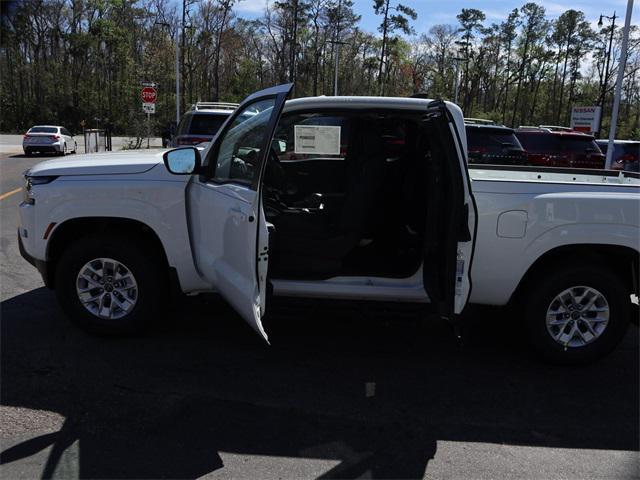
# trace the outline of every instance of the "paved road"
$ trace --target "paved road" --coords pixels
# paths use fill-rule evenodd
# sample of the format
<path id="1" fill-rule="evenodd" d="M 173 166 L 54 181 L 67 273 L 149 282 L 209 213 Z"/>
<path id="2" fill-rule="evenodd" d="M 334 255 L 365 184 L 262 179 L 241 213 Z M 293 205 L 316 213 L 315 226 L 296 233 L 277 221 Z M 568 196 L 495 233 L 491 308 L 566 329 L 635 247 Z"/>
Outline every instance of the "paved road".
<path id="1" fill-rule="evenodd" d="M 71 327 L 33 269 L 18 257 L 14 231 L 17 194 L 0 201 L 2 228 L 0 239 L 1 280 L 0 475 L 4 478 L 52 477 L 57 478 L 318 478 L 638 478 L 638 437 L 638 328 L 633 325 L 621 348 L 598 364 L 580 368 L 563 368 L 539 364 L 524 347 L 515 319 L 486 310 L 476 310 L 470 319 L 463 344 L 457 344 L 446 325 L 436 322 L 420 325 L 404 319 L 328 307 L 279 309 L 269 326 L 274 345 L 267 347 L 218 298 L 190 299 L 179 304 L 145 337 L 116 340 L 90 337 Z M 20 185 L 19 173 L 34 162 L 29 159 L 0 157 L 0 195 Z"/>

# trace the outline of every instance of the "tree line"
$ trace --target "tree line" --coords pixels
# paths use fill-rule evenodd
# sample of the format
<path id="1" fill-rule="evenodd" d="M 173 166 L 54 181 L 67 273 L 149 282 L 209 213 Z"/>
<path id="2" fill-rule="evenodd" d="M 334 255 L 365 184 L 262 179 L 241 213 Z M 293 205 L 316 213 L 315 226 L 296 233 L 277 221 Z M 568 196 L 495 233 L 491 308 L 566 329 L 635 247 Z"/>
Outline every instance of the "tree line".
<path id="1" fill-rule="evenodd" d="M 488 118 L 511 126 L 546 124 L 569 125 L 571 106 L 603 105 L 603 136 L 607 132 L 620 54 L 622 28 L 607 21 L 595 30 L 583 12 L 569 9 L 556 19 L 549 19 L 543 6 L 531 2 L 511 11 L 503 21 L 490 23 L 482 9 L 462 9 L 455 24 L 436 24 L 426 32 L 415 32 L 417 12 L 396 0 L 372 0 L 371 7 L 379 22 L 377 32 L 363 30 L 352 0 L 276 0 L 265 4 L 264 12 L 256 19 L 243 18 L 236 11 L 239 0 L 26 0 L 2 3 L 2 32 L 0 40 L 0 131 L 23 131 L 34 123 L 60 123 L 78 132 L 83 128 L 111 125 L 115 133 L 132 134 L 144 128 L 139 87 L 142 81 L 158 82 L 157 114 L 153 117 L 157 128 L 175 118 L 176 48 L 180 56 L 181 104 L 186 107 L 197 101 L 238 101 L 255 90 L 286 82 L 294 83 L 293 96 L 332 95 L 337 71 L 339 95 L 378 95 L 401 96 L 424 93 L 433 98 L 457 99 L 466 116 Z M 640 138 L 640 31 L 633 25 L 624 77 L 618 138 Z"/>

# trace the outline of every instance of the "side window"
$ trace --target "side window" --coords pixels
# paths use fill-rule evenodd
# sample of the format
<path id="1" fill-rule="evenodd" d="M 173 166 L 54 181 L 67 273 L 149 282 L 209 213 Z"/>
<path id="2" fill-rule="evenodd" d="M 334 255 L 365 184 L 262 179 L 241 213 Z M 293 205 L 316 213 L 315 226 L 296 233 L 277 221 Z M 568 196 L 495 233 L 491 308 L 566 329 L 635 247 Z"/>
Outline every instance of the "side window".
<path id="1" fill-rule="evenodd" d="M 214 171 L 213 180 L 217 182 L 226 182 L 231 181 L 251 185 L 260 171 L 261 150 L 266 139 L 267 129 L 276 100 L 275 98 L 258 100 L 242 108 L 224 133 L 214 163 Z"/>
<path id="2" fill-rule="evenodd" d="M 275 133 L 272 146 L 278 154 L 278 159 L 283 162 L 322 160 L 344 160 L 347 149 L 349 136 L 348 119 L 342 116 L 317 113 L 305 113 L 303 114 L 295 114 L 283 117 Z"/>
<path id="3" fill-rule="evenodd" d="M 178 126 L 176 131 L 176 135 L 182 135 L 186 133 L 186 130 L 189 123 L 190 123 L 191 115 L 184 115 L 181 120 Z"/>
<path id="4" fill-rule="evenodd" d="M 70 136 L 72 136 L 70 132 L 65 128 L 62 128 L 61 130 L 63 135 Z"/>

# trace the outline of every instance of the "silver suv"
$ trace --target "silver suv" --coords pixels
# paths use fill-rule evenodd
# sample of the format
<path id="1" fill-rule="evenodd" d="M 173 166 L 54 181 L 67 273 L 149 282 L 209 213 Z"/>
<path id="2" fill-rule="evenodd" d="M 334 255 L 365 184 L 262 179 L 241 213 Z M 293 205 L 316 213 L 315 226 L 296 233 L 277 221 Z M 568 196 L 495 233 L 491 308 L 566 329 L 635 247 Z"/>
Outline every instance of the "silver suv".
<path id="1" fill-rule="evenodd" d="M 203 142 L 207 142 L 211 140 L 225 121 L 237 107 L 239 104 L 231 103 L 207 102 L 198 102 L 192 106 L 191 110 L 185 113 L 171 142 L 172 147 L 196 145 Z"/>

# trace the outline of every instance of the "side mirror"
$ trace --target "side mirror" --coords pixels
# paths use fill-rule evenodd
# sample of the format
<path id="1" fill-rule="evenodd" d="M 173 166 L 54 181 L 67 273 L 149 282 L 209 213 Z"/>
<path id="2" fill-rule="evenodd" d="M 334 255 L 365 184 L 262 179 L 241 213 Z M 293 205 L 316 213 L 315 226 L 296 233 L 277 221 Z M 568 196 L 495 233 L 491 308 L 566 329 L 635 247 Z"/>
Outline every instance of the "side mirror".
<path id="1" fill-rule="evenodd" d="M 199 151 L 193 147 L 184 147 L 165 152 L 163 155 L 164 164 L 169 172 L 176 175 L 189 175 L 199 172 L 201 164 L 201 159 Z"/>
<path id="2" fill-rule="evenodd" d="M 279 154 L 285 153 L 286 151 L 287 145 L 285 140 L 279 139 L 274 139 L 272 142 L 272 148 Z"/>

